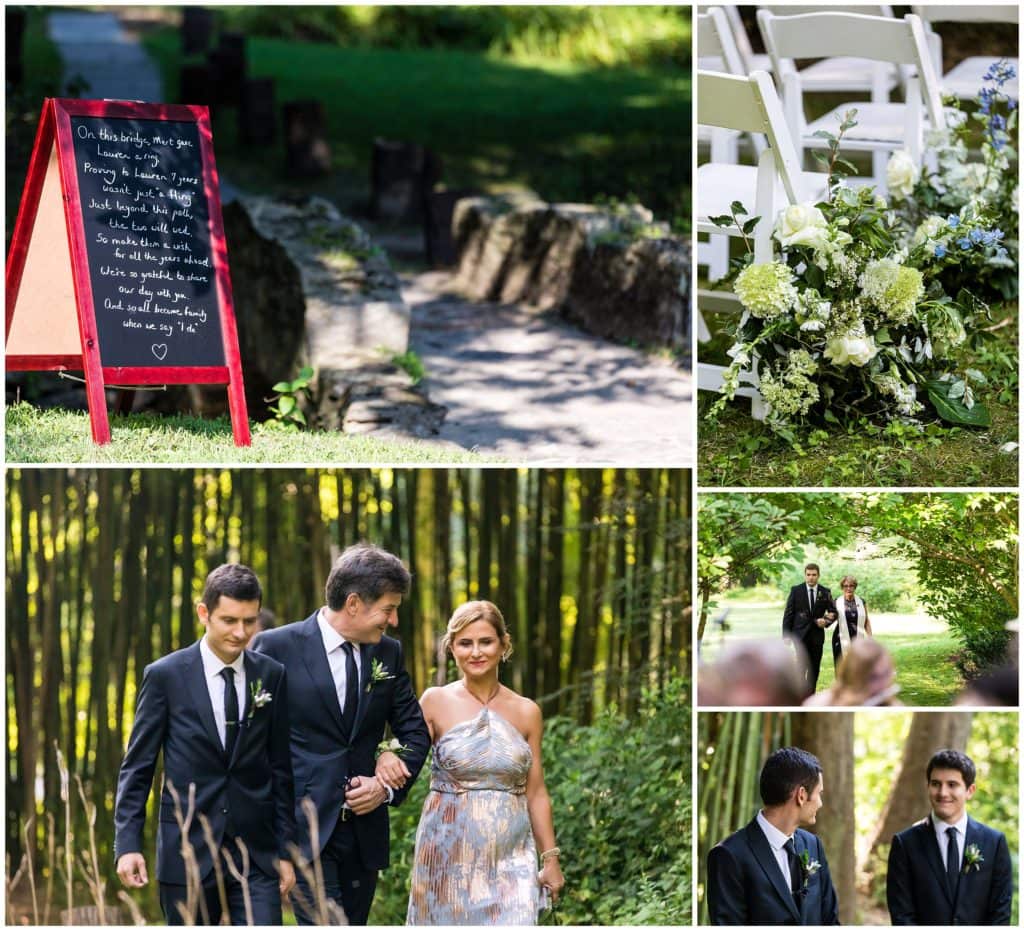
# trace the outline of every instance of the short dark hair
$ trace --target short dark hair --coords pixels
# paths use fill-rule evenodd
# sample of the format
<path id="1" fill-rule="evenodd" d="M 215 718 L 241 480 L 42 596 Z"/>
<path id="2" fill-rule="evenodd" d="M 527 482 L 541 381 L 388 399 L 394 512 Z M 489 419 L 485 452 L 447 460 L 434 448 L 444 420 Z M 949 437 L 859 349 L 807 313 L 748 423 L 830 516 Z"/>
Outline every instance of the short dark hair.
<path id="1" fill-rule="evenodd" d="M 240 601 L 256 601 L 262 604 L 262 589 L 258 578 L 252 569 L 240 564 L 224 564 L 212 570 L 206 577 L 201 601 L 210 613 L 214 611 L 222 595 Z"/>
<path id="2" fill-rule="evenodd" d="M 372 604 L 385 594 L 407 594 L 411 586 L 411 574 L 397 557 L 375 545 L 360 543 L 348 547 L 337 559 L 329 575 L 325 588 L 327 605 L 332 610 L 341 610 L 350 594 L 355 593 L 367 604 Z"/>
<path id="3" fill-rule="evenodd" d="M 818 564 L 813 562 L 805 565 L 804 570 L 805 572 L 812 569 L 820 573 L 820 569 Z"/>
<path id="4" fill-rule="evenodd" d="M 964 753 L 951 749 L 942 749 L 933 754 L 927 765 L 926 780 L 930 780 L 934 769 L 948 769 L 955 770 L 961 773 L 967 789 L 975 783 L 976 775 L 976 767 L 972 760 Z"/>
<path id="5" fill-rule="evenodd" d="M 790 797 L 796 787 L 803 786 L 810 794 L 817 785 L 822 772 L 820 761 L 812 754 L 799 748 L 787 747 L 774 751 L 764 763 L 760 776 L 760 792 L 763 803 L 769 807 L 784 804 Z"/>

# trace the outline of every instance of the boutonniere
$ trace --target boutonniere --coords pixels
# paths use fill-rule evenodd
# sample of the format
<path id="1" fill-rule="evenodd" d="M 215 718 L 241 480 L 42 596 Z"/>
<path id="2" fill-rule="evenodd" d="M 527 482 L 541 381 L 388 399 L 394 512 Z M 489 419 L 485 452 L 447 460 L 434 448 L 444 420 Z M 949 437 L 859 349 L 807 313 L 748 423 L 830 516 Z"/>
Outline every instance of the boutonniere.
<path id="1" fill-rule="evenodd" d="M 822 867 L 821 863 L 815 859 L 811 859 L 808 851 L 804 850 L 799 857 L 802 876 L 802 882 L 801 889 L 804 890 L 808 888 L 810 880 Z"/>
<path id="2" fill-rule="evenodd" d="M 376 658 L 372 660 L 369 679 L 365 690 L 368 694 L 379 683 L 396 678 L 380 660 Z"/>
<path id="3" fill-rule="evenodd" d="M 965 874 L 970 872 L 971 870 L 980 871 L 981 866 L 984 862 L 984 858 L 977 844 L 970 844 L 965 849 L 963 857 L 963 865 L 962 870 Z"/>
<path id="4" fill-rule="evenodd" d="M 257 709 L 261 708 L 272 702 L 272 692 L 263 688 L 262 679 L 257 679 L 256 682 L 250 684 L 250 693 L 251 697 L 250 708 L 248 719 L 252 719 Z"/>

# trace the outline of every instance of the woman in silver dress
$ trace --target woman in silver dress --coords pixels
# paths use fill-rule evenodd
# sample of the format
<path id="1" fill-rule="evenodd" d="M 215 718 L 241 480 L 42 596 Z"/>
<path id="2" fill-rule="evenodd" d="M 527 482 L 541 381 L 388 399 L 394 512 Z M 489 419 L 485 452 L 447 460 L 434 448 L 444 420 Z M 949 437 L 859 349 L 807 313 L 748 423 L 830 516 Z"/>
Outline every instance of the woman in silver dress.
<path id="1" fill-rule="evenodd" d="M 409 925 L 535 925 L 544 897 L 557 898 L 564 884 L 554 832 L 550 799 L 544 782 L 541 758 L 542 716 L 538 705 L 499 683 L 499 666 L 511 654 L 511 641 L 499 609 L 488 601 L 475 601 L 461 605 L 450 619 L 443 643 L 462 675 L 459 681 L 425 690 L 420 703 L 433 740 L 431 783 L 418 827 L 407 919 Z M 399 786 L 405 780 L 400 758 L 385 752 L 378 761 L 377 775 L 388 785 Z"/>

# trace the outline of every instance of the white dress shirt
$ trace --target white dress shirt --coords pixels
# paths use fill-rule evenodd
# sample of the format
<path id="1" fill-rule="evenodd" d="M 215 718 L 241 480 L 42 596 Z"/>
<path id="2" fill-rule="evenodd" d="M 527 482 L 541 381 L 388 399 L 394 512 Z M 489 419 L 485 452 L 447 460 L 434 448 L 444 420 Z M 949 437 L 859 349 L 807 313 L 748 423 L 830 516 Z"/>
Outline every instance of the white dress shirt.
<path id="1" fill-rule="evenodd" d="M 344 707 L 347 682 L 345 654 L 341 647 L 346 641 L 330 624 L 327 619 L 327 607 L 322 607 L 316 616 L 334 685 L 339 707 L 344 713 Z M 352 642 L 354 660 L 361 678 L 361 656 L 358 643 Z M 391 788 L 385 787 L 387 804 L 393 802 L 394 794 Z M 346 802 L 343 806 L 346 810 L 349 806 Z"/>
<path id="2" fill-rule="evenodd" d="M 245 700 L 246 690 L 244 659 L 244 650 L 232 664 L 226 664 L 215 655 L 207 641 L 207 634 L 203 635 L 199 645 L 204 671 L 204 675 L 211 703 L 218 735 L 221 741 L 222 748 L 226 746 L 226 735 L 224 699 L 226 683 L 220 672 L 228 666 L 235 671 L 234 684 L 238 699 L 239 714 L 244 716 L 246 704 Z"/>
<path id="3" fill-rule="evenodd" d="M 330 624 L 327 619 L 327 608 L 322 606 L 317 616 L 317 622 L 322 638 L 340 709 L 344 713 L 347 679 L 345 653 L 341 647 L 346 641 Z M 352 642 L 353 654 L 357 670 L 361 674 L 361 657 L 358 643 Z"/>
<path id="4" fill-rule="evenodd" d="M 957 859 L 958 869 L 962 869 L 963 855 L 965 844 L 965 836 L 968 819 L 966 811 L 958 821 L 951 824 L 943 821 L 932 812 L 930 816 L 932 825 L 937 839 L 942 858 L 943 866 L 947 864 L 949 838 L 947 834 L 947 829 L 954 826 L 957 830 L 956 838 L 957 850 Z"/>
<path id="5" fill-rule="evenodd" d="M 791 839 L 793 835 L 786 835 L 767 820 L 760 810 L 757 815 L 757 822 L 768 841 L 775 859 L 778 864 L 787 888 L 792 888 L 792 880 L 789 863 L 789 857 L 784 845 Z"/>

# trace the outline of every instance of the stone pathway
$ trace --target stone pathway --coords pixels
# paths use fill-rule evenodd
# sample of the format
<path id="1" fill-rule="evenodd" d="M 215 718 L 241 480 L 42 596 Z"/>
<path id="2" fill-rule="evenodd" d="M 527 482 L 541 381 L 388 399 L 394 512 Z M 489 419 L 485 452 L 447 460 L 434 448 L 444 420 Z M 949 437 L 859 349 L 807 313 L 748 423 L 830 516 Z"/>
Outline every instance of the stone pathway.
<path id="1" fill-rule="evenodd" d="M 89 84 L 81 96 L 92 99 L 106 98 L 154 102 L 162 101 L 162 79 L 157 67 L 137 39 L 125 32 L 116 13 L 54 10 L 48 15 L 48 36 L 57 46 L 65 66 L 63 78 L 65 84 L 79 76 Z"/>
<path id="2" fill-rule="evenodd" d="M 683 466 L 693 462 L 692 432 L 693 390 L 691 378 L 670 362 L 600 339 L 546 315 L 538 315 L 516 305 L 470 304 L 447 290 L 450 277 L 445 271 L 403 276 L 403 295 L 412 312 L 410 347 L 418 353 L 427 372 L 426 387 L 431 400 L 449 408 L 438 437 L 504 460 L 534 464 Z"/>

